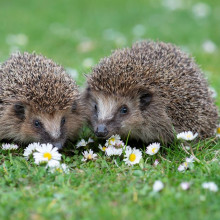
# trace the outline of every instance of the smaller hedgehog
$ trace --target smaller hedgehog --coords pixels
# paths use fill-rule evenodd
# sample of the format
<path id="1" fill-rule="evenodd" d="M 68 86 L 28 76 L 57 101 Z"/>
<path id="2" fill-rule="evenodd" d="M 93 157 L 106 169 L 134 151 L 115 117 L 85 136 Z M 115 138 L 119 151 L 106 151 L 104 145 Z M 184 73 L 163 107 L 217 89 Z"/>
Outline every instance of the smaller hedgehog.
<path id="1" fill-rule="evenodd" d="M 145 143 L 159 141 L 166 144 L 172 142 L 175 137 L 175 133 L 189 130 L 194 132 L 198 132 L 200 138 L 206 138 L 213 135 L 218 123 L 218 112 L 210 93 L 206 82 L 201 71 L 192 59 L 174 45 L 161 42 L 144 41 L 136 43 L 130 48 L 121 49 L 117 50 L 110 56 L 101 60 L 99 64 L 93 68 L 92 74 L 87 76 L 87 88 L 84 93 L 84 97 L 90 111 L 89 121 L 97 137 L 107 138 L 114 134 L 118 134 L 126 138 L 130 133 L 130 138 L 136 140 L 140 140 Z"/>
<path id="2" fill-rule="evenodd" d="M 49 143 L 60 149 L 65 144 L 66 140 L 75 138 L 84 120 L 83 106 L 80 99 L 78 89 L 73 79 L 68 75 L 66 73 L 62 66 L 58 65 L 51 60 L 40 55 L 25 53 L 23 54 L 18 53 L 12 55 L 7 61 L 0 66 L 0 139 L 10 140 L 19 143 L 27 144 L 32 142 Z"/>

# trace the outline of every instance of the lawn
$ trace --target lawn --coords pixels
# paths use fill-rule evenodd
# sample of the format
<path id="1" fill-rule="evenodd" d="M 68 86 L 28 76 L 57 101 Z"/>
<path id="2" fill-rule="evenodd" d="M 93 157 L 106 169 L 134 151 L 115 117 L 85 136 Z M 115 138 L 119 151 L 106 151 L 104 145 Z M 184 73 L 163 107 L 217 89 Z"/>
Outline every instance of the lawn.
<path id="1" fill-rule="evenodd" d="M 214 220 L 220 219 L 220 192 L 215 192 L 202 188 L 202 182 L 215 182 L 220 188 L 220 140 L 212 139 L 193 145 L 194 154 L 201 162 L 195 162 L 186 172 L 179 172 L 178 167 L 189 156 L 180 146 L 178 141 L 170 149 L 162 146 L 158 154 L 151 156 L 144 155 L 142 163 L 131 167 L 125 164 L 120 157 L 107 158 L 98 147 L 99 141 L 89 145 L 98 155 L 98 160 L 86 162 L 81 162 L 83 148 L 76 149 L 75 145 L 67 146 L 62 152 L 62 161 L 66 163 L 71 170 L 68 174 L 56 172 L 51 174 L 42 166 L 38 166 L 32 160 L 26 161 L 23 156 L 24 150 L 8 151 L 0 150 L 0 219 L 100 219 L 210 219 Z M 82 88 L 85 81 L 84 73 L 89 73 L 91 66 L 96 64 L 101 58 L 110 54 L 113 49 L 129 46 L 138 39 L 148 39 L 159 40 L 176 44 L 193 56 L 204 72 L 210 84 L 217 91 L 216 103 L 220 107 L 220 10 L 220 2 L 216 0 L 209 1 L 155 0 L 139 0 L 133 1 L 113 0 L 109 1 L 67 0 L 60 1 L 26 0 L 0 0 L 0 62 L 4 62 L 9 57 L 10 53 L 17 50 L 41 53 L 64 66 Z M 154 192 L 152 188 L 156 179 L 163 182 L 164 188 L 159 192 Z M 191 182 L 189 190 L 183 190 L 179 185 L 183 182 Z M 87 129 L 81 136 L 83 138 L 94 137 Z M 153 166 L 155 159 L 159 159 L 159 165 Z"/>

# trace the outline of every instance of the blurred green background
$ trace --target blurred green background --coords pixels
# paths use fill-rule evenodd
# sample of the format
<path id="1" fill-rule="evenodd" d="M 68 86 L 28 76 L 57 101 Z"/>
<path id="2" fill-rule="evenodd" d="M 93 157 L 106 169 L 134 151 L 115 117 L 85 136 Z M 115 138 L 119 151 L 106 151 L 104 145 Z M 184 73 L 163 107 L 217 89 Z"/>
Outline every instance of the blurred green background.
<path id="1" fill-rule="evenodd" d="M 87 0 L 55 0 L 51 1 L 39 0 L 0 0 L 0 63 L 7 59 L 10 53 L 18 50 L 31 52 L 35 51 L 51 58 L 64 66 L 81 86 L 85 80 L 83 73 L 88 73 L 91 66 L 98 62 L 101 58 L 110 54 L 113 49 L 127 46 L 131 46 L 132 42 L 141 39 L 151 39 L 175 43 L 194 57 L 198 63 L 207 75 L 211 85 L 220 93 L 220 54 L 219 50 L 220 40 L 220 0 L 200 1 L 178 0 L 138 0 L 134 1 L 128 0 L 119 0 L 103 1 L 95 0 L 91 1 Z M 216 101 L 220 104 L 219 96 Z"/>

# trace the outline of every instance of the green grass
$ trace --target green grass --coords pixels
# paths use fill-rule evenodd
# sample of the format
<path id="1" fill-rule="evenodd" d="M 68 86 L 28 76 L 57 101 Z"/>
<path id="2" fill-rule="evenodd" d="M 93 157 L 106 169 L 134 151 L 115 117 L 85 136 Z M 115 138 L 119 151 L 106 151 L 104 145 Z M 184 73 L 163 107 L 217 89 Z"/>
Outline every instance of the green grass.
<path id="1" fill-rule="evenodd" d="M 162 156 L 171 162 L 161 159 L 160 154 L 150 157 L 143 157 L 148 158 L 142 166 L 137 165 L 133 167 L 129 167 L 117 158 L 118 166 L 112 160 L 107 158 L 94 146 L 94 150 L 99 152 L 99 159 L 93 162 L 81 162 L 82 155 L 78 150 L 66 149 L 63 153 L 63 161 L 69 165 L 71 170 L 69 174 L 64 174 L 58 173 L 52 174 L 47 172 L 44 167 L 37 166 L 33 162 L 27 161 L 22 157 L 22 150 L 12 154 L 6 151 L 2 151 L 1 156 L 2 164 L 0 168 L 0 173 L 2 177 L 0 183 L 1 198 L 0 215 L 0 219 L 43 219 L 45 218 L 52 219 L 136 219 L 140 218 L 153 219 L 219 219 L 220 215 L 219 210 L 219 192 L 215 193 L 206 190 L 201 187 L 202 182 L 213 181 L 219 185 L 220 182 L 219 158 L 216 152 L 219 154 L 219 145 L 213 142 L 205 143 L 202 151 L 194 149 L 194 153 L 202 163 L 195 163 L 193 168 L 183 173 L 177 171 L 179 164 L 185 160 L 186 154 L 177 147 L 170 149 L 162 149 Z M 165 185 L 164 189 L 158 193 L 152 192 L 152 186 L 155 180 L 161 180 Z M 192 183 L 191 188 L 187 191 L 183 191 L 179 186 L 182 181 L 188 181 Z M 151 164 L 157 156 L 160 160 L 160 164 L 156 167 Z"/>
<path id="2" fill-rule="evenodd" d="M 128 167 L 122 162 L 118 161 L 118 168 L 112 160 L 106 159 L 98 149 L 96 143 L 93 149 L 101 155 L 97 161 L 85 163 L 81 162 L 81 152 L 76 151 L 74 146 L 63 151 L 63 161 L 70 166 L 71 170 L 69 174 L 56 173 L 51 175 L 42 167 L 37 166 L 32 162 L 28 162 L 22 157 L 23 149 L 10 153 L 1 150 L 0 161 L 0 219 L 141 219 L 220 219 L 219 203 L 220 197 L 219 191 L 215 193 L 202 189 L 201 184 L 206 181 L 213 181 L 220 187 L 219 151 L 220 141 L 208 142 L 195 146 L 194 153 L 200 159 L 202 163 L 195 163 L 193 168 L 183 173 L 177 171 L 178 166 L 187 156 L 185 152 L 179 149 L 178 144 L 169 149 L 163 149 L 161 155 L 170 162 L 160 158 L 160 163 L 156 168 L 151 164 L 158 155 L 148 159 L 142 168 L 138 164 L 132 168 Z M 183 7 L 174 11 L 167 9 L 160 1 L 128 0 L 95 1 L 76 0 L 50 1 L 0 0 L 0 62 L 4 62 L 15 47 L 22 51 L 41 53 L 53 59 L 67 68 L 72 68 L 77 70 L 79 74 L 76 78 L 78 84 L 83 85 L 85 81 L 83 73 L 89 73 L 90 69 L 82 65 L 85 59 L 92 58 L 96 64 L 101 58 L 110 54 L 113 49 L 131 45 L 133 41 L 142 38 L 172 42 L 188 50 L 207 75 L 210 84 L 220 94 L 220 79 L 219 75 L 220 67 L 220 31 L 219 27 L 220 17 L 219 12 L 220 4 L 218 0 L 202 1 L 208 5 L 210 10 L 209 14 L 201 19 L 192 14 L 192 7 L 200 1 L 183 1 Z M 11 34 L 16 35 L 20 33 L 27 36 L 28 41 L 25 45 L 8 44 L 7 40 Z M 202 45 L 205 40 L 212 40 L 218 47 L 214 53 L 207 53 L 202 49 Z M 154 181 L 159 179 L 165 184 L 165 188 L 159 193 L 152 193 L 152 186 Z M 142 36 L 136 36 L 133 32 L 134 27 L 139 24 L 143 25 L 145 31 Z M 183 191 L 178 185 L 184 181 L 191 181 L 192 185 L 189 191 Z M 89 41 L 92 46 L 88 51 L 83 52 L 79 46 L 83 41 Z M 220 95 L 215 102 L 220 106 Z"/>

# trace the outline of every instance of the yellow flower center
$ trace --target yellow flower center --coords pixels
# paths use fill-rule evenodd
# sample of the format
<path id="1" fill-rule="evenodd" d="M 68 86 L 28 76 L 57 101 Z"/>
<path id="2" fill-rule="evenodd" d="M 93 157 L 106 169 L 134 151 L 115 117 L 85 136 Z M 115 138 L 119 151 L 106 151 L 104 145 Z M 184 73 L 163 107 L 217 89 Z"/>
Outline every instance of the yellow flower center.
<path id="1" fill-rule="evenodd" d="M 111 142 L 115 142 L 115 138 L 111 138 L 111 140 L 110 138 L 108 144 L 111 145 Z"/>
<path id="2" fill-rule="evenodd" d="M 187 134 L 187 138 L 191 138 L 193 136 L 191 134 Z"/>
<path id="3" fill-rule="evenodd" d="M 105 145 L 103 148 L 102 146 L 102 150 L 105 151 L 106 149 Z"/>
<path id="4" fill-rule="evenodd" d="M 133 153 L 131 153 L 129 157 L 129 160 L 132 162 L 134 162 L 136 158 L 136 155 Z"/>
<path id="5" fill-rule="evenodd" d="M 220 127 L 218 127 L 217 130 L 217 134 L 220 134 Z"/>
<path id="6" fill-rule="evenodd" d="M 155 146 L 153 149 L 152 147 L 152 152 L 155 153 L 155 151 L 157 148 Z"/>
<path id="7" fill-rule="evenodd" d="M 87 157 L 87 159 L 91 160 L 92 159 L 92 155 L 90 153 Z"/>
<path id="8" fill-rule="evenodd" d="M 187 167 L 188 165 L 188 163 L 186 162 L 184 162 L 184 167 Z"/>
<path id="9" fill-rule="evenodd" d="M 51 160 L 52 156 L 50 153 L 46 152 L 47 153 L 44 153 L 43 157 L 49 159 L 47 160 Z"/>

